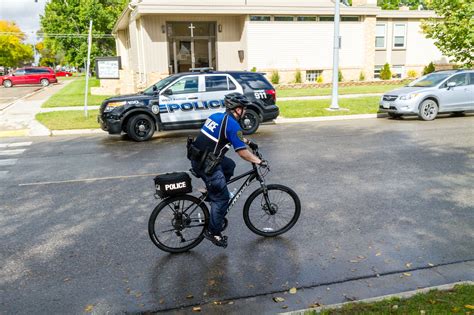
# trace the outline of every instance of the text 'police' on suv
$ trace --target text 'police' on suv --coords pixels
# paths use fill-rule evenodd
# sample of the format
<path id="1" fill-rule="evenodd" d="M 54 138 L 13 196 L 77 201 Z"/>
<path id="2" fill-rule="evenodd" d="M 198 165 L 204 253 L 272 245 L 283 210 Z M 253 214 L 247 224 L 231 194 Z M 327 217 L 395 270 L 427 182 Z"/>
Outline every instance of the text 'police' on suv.
<path id="1" fill-rule="evenodd" d="M 144 91 L 137 94 L 112 97 L 102 103 L 98 119 L 102 129 L 110 134 L 119 134 L 125 131 L 134 141 L 145 141 L 151 138 L 156 130 L 171 130 L 200 128 L 204 122 L 212 113 L 225 111 L 224 96 L 230 93 L 237 92 L 244 94 L 254 103 L 248 107 L 245 115 L 240 123 L 245 134 L 253 134 L 258 128 L 260 123 L 273 120 L 279 116 L 279 110 L 276 104 L 276 91 L 261 73 L 247 72 L 215 72 L 208 70 L 202 70 L 198 72 L 182 73 L 170 76 L 153 85 Z"/>

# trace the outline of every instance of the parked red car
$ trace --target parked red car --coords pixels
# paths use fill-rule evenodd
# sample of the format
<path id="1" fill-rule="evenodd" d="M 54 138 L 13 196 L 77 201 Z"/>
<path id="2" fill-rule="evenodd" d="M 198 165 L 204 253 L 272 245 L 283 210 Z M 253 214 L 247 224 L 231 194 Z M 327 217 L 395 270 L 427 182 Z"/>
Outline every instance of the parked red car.
<path id="1" fill-rule="evenodd" d="M 57 77 L 63 77 L 61 76 L 69 77 L 73 75 L 71 72 L 67 71 L 56 71 L 56 73 L 55 73 Z"/>
<path id="2" fill-rule="evenodd" d="M 13 85 L 28 84 L 40 84 L 43 86 L 47 86 L 52 83 L 57 83 L 57 79 L 55 74 L 52 68 L 46 67 L 26 67 L 24 68 L 20 68 L 16 70 L 12 73 L 0 77 L 0 83 L 6 88 L 12 87 Z"/>

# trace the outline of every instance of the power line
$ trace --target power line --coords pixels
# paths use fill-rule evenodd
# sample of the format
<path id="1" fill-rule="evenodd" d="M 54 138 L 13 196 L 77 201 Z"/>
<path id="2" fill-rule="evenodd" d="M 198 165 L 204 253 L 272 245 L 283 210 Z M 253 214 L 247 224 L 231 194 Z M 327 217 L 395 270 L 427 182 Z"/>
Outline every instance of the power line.
<path id="1" fill-rule="evenodd" d="M 36 33 L 37 37 L 41 37 L 60 38 L 87 38 L 89 34 L 66 33 Z M 20 32 L 0 32 L 0 36 L 3 35 L 24 36 L 27 34 Z M 92 37 L 97 38 L 113 38 L 115 37 L 111 34 L 92 34 Z"/>

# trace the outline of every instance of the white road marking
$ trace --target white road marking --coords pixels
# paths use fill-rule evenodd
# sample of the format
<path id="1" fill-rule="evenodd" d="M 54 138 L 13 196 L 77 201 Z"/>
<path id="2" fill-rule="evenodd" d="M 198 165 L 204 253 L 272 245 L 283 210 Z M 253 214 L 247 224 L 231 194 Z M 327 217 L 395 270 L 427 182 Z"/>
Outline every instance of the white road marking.
<path id="1" fill-rule="evenodd" d="M 0 166 L 5 166 L 12 165 L 17 164 L 15 163 L 19 160 L 17 159 L 2 159 L 4 160 L 0 160 Z"/>
<path id="2" fill-rule="evenodd" d="M 16 147 L 29 146 L 33 143 L 31 142 L 21 142 L 17 143 L 0 143 L 0 148 L 7 148 Z"/>
<path id="3" fill-rule="evenodd" d="M 87 182 L 91 182 L 105 180 L 124 179 L 141 177 L 145 177 L 156 176 L 157 172 L 152 174 L 128 175 L 129 176 L 116 176 L 108 177 L 96 178 L 80 179 L 72 180 L 56 181 L 44 182 L 28 183 L 20 184 L 17 186 L 29 186 L 44 185 L 59 184 L 70 183 Z"/>
<path id="4" fill-rule="evenodd" d="M 13 155 L 17 155 L 22 153 L 27 149 L 15 149 L 13 150 L 0 150 L 0 155 L 6 155 L 8 156 Z"/>

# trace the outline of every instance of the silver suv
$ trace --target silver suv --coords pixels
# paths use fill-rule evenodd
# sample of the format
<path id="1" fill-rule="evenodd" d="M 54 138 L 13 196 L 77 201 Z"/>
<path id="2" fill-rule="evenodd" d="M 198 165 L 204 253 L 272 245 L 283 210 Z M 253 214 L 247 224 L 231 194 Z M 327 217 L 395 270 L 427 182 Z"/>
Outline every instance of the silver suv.
<path id="1" fill-rule="evenodd" d="M 462 113 L 470 110 L 474 110 L 474 70 L 454 70 L 452 71 L 440 71 L 428 74 L 412 82 L 406 86 L 389 92 L 384 94 L 379 104 L 380 112 L 386 112 L 391 117 L 396 118 L 406 114 L 417 114 L 421 120 L 432 120 L 436 118 L 437 114 L 445 112 Z"/>

